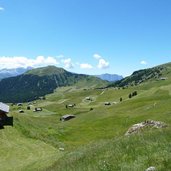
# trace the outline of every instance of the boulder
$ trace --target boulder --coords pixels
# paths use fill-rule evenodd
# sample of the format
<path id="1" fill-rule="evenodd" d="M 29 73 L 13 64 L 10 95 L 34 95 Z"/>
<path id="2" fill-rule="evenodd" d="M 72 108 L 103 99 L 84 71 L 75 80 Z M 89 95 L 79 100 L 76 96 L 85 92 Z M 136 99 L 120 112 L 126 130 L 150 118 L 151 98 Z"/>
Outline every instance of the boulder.
<path id="1" fill-rule="evenodd" d="M 134 124 L 132 127 L 131 126 L 125 134 L 126 136 L 131 135 L 137 133 L 141 130 L 146 127 L 150 127 L 161 128 L 167 127 L 167 126 L 164 122 L 151 120 L 147 120 L 145 121 L 140 123 Z"/>
<path id="2" fill-rule="evenodd" d="M 145 170 L 146 171 L 157 171 L 155 167 L 153 166 L 150 167 Z"/>

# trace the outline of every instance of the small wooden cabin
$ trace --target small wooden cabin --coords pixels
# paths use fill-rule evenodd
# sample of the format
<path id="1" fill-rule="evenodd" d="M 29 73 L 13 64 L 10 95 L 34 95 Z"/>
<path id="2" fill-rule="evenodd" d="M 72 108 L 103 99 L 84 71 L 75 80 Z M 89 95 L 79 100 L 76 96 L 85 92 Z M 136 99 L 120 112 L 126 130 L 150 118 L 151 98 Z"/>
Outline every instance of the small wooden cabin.
<path id="1" fill-rule="evenodd" d="M 160 80 L 167 80 L 167 77 L 160 77 Z"/>
<path id="2" fill-rule="evenodd" d="M 8 125 L 13 126 L 13 117 L 9 117 L 8 118 L 7 113 L 9 113 L 9 106 L 1 102 L 0 103 L 0 127 L 1 129 L 4 128 L 5 125 Z"/>
<path id="3" fill-rule="evenodd" d="M 87 100 L 91 100 L 91 98 L 89 97 L 84 98 Z"/>
<path id="4" fill-rule="evenodd" d="M 72 108 L 77 105 L 75 104 L 69 104 L 65 106 L 67 107 L 65 108 Z"/>
<path id="5" fill-rule="evenodd" d="M 42 108 L 40 107 L 34 107 L 36 108 L 32 111 L 34 112 L 38 112 L 42 111 Z"/>
<path id="6" fill-rule="evenodd" d="M 24 110 L 19 110 L 19 113 L 24 113 Z"/>
<path id="7" fill-rule="evenodd" d="M 65 115 L 60 118 L 60 121 L 65 121 L 69 120 L 76 117 L 74 116 L 76 115 L 69 114 L 67 114 Z"/>
<path id="8" fill-rule="evenodd" d="M 69 104 L 66 106 L 71 107 L 77 106 L 74 104 Z"/>
<path id="9" fill-rule="evenodd" d="M 105 105 L 111 105 L 111 103 L 109 102 L 105 102 Z"/>

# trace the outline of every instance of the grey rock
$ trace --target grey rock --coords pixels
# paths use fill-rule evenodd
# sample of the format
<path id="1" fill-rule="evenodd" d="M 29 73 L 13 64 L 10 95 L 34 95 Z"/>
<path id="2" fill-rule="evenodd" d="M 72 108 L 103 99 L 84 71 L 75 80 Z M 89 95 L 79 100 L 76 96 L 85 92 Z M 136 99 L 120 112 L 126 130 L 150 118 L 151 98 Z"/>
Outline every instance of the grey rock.
<path id="1" fill-rule="evenodd" d="M 155 167 L 153 166 L 150 167 L 145 170 L 146 171 L 157 171 Z"/>
<path id="2" fill-rule="evenodd" d="M 146 127 L 150 127 L 161 128 L 167 127 L 167 126 L 164 122 L 151 120 L 146 120 L 146 121 L 139 123 L 135 124 L 131 127 L 128 129 L 128 131 L 124 134 L 127 136 L 138 133 L 139 131 Z"/>

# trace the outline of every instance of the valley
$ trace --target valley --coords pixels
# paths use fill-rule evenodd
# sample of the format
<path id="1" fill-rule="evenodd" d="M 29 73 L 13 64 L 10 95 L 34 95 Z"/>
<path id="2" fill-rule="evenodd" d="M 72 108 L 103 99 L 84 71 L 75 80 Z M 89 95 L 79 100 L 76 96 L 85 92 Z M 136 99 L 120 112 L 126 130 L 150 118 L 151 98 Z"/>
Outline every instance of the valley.
<path id="1" fill-rule="evenodd" d="M 27 110 L 28 102 L 24 102 L 22 106 L 12 105 L 9 102 L 10 108 L 10 113 L 14 118 L 14 127 L 5 126 L 5 129 L 0 130 L 0 137 L 1 144 L 0 153 L 1 159 L 0 170 L 24 170 L 85 171 L 116 171 L 120 170 L 129 171 L 143 171 L 153 165 L 157 170 L 162 171 L 171 170 L 171 157 L 170 153 L 171 147 L 171 97 L 170 93 L 171 87 L 171 75 L 170 64 L 164 65 L 168 71 L 163 70 L 162 77 L 167 77 L 166 81 L 156 78 L 148 79 L 141 83 L 124 87 L 111 87 L 98 89 L 94 86 L 90 87 L 84 82 L 69 86 L 64 86 L 56 88 L 53 93 L 45 95 L 45 99 L 37 99 L 30 102 L 30 110 Z M 133 125 L 147 120 L 152 120 L 164 122 L 168 127 L 158 129 L 151 127 L 143 129 L 135 135 L 125 136 L 125 132 Z M 75 118 L 65 121 L 60 121 L 61 115 L 72 114 Z M 137 95 L 129 98 L 129 94 L 137 90 Z M 42 108 L 42 111 L 34 112 L 35 107 Z M 65 107 L 71 104 L 76 104 L 72 107 Z M 19 110 L 23 110 L 25 113 L 19 113 Z M 106 101 L 111 104 L 105 105 Z"/>

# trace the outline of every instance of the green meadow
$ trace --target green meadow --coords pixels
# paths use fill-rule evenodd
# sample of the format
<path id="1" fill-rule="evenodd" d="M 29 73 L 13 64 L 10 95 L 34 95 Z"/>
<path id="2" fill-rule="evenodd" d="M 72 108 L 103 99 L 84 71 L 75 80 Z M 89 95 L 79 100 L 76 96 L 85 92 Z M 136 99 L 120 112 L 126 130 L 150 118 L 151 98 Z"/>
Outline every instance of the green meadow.
<path id="1" fill-rule="evenodd" d="M 168 80 L 153 80 L 145 82 L 136 86 L 130 86 L 124 89 L 109 88 L 103 89 L 98 89 L 83 87 L 79 85 L 68 87 L 62 87 L 55 90 L 54 93 L 47 95 L 45 100 L 38 100 L 31 103 L 31 110 L 27 110 L 27 102 L 20 107 L 16 105 L 10 107 L 10 113 L 14 118 L 14 126 L 10 127 L 6 126 L 5 129 L 0 130 L 0 140 L 1 144 L 0 151 L 0 170 L 32 170 L 77 171 L 143 171 L 151 166 L 156 167 L 157 171 L 171 171 L 171 80 L 168 74 Z M 165 122 L 168 127 L 159 129 L 150 127 L 141 131 L 135 135 L 125 136 L 125 132 L 134 124 L 147 120 L 150 119 Z M 66 114 L 75 114 L 75 118 L 64 122 L 60 121 L 60 117 Z M 35 107 L 42 107 L 43 110 L 39 112 L 33 112 Z M 137 91 L 137 95 L 131 98 L 127 97 L 134 91 Z M 65 107 L 70 104 L 75 104 L 75 107 Z M 18 113 L 19 109 L 24 110 L 24 113 Z M 105 105 L 105 102 L 110 102 L 111 105 Z M 90 97 L 91 100 L 87 100 L 86 97 Z M 122 101 L 119 100 L 122 96 Z"/>

